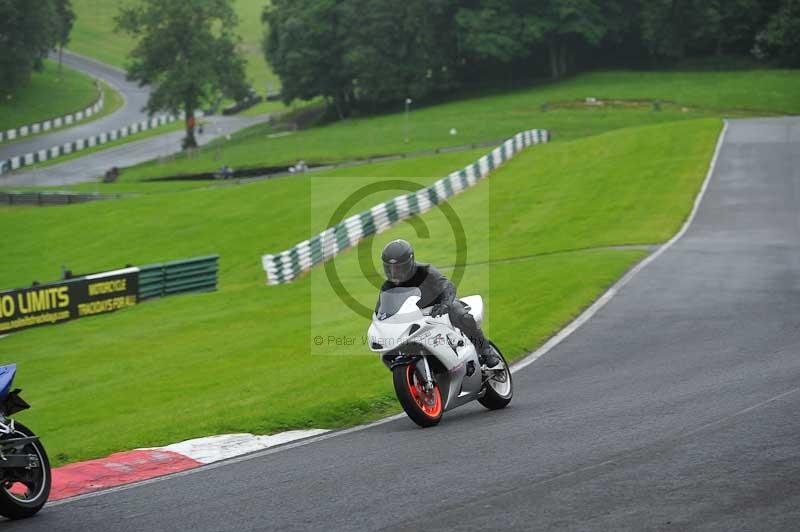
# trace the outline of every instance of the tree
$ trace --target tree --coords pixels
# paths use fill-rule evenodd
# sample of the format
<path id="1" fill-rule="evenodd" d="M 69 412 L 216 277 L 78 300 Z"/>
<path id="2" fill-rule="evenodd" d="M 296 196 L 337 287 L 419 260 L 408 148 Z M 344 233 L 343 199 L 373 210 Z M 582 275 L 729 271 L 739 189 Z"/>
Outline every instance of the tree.
<path id="1" fill-rule="evenodd" d="M 695 17 L 701 22 L 692 36 L 697 43 L 698 52 L 702 54 L 712 53 L 719 55 L 730 53 L 747 53 L 753 44 L 757 29 L 764 25 L 764 10 L 761 0 L 712 0 L 697 4 Z"/>
<path id="2" fill-rule="evenodd" d="M 72 8 L 71 0 L 53 0 L 55 5 L 56 21 L 57 26 L 56 41 L 58 46 L 59 72 L 62 67 L 62 58 L 63 48 L 69 43 L 70 35 L 75 19 L 75 14 Z"/>
<path id="3" fill-rule="evenodd" d="M 353 73 L 354 94 L 360 105 L 375 106 L 392 102 L 399 104 L 409 97 L 416 100 L 449 90 L 455 86 L 457 52 L 454 21 L 455 5 L 449 0 L 407 0 L 400 2 L 393 0 L 349 0 L 342 6 L 343 20 L 348 28 L 343 43 L 345 47 L 344 62 L 347 72 Z"/>
<path id="4" fill-rule="evenodd" d="M 548 0 L 537 2 L 518 0 L 484 0 L 470 3 L 460 9 L 456 17 L 460 28 L 460 42 L 463 50 L 481 57 L 507 62 L 536 53 L 537 49 L 545 49 L 549 60 L 551 77 L 555 79 L 564 77 L 570 70 L 577 48 L 581 45 L 597 47 L 615 26 L 612 22 L 620 13 L 621 9 L 618 1 L 582 0 Z"/>
<path id="5" fill-rule="evenodd" d="M 679 59 L 691 55 L 700 56 L 712 54 L 720 55 L 726 53 L 746 53 L 752 45 L 757 28 L 763 25 L 765 13 L 765 2 L 758 0 L 651 0 L 643 3 L 642 12 L 642 36 L 651 53 L 656 56 Z"/>
<path id="6" fill-rule="evenodd" d="M 643 2 L 642 15 L 642 36 L 652 55 L 675 58 L 684 58 L 686 51 L 686 46 L 689 39 L 698 26 L 697 17 L 692 16 L 695 12 L 692 0 L 651 0 Z"/>
<path id="7" fill-rule="evenodd" d="M 800 67 L 800 0 L 784 0 L 783 4 L 779 10 L 772 15 L 765 30 L 758 35 L 756 47 L 761 49 L 767 54 L 777 59 L 779 63 L 789 67 Z"/>
<path id="8" fill-rule="evenodd" d="M 560 78 L 566 75 L 570 70 L 578 45 L 583 44 L 593 47 L 599 46 L 612 26 L 610 21 L 619 16 L 620 6 L 616 1 L 586 0 L 551 0 L 544 3 L 540 16 L 540 29 L 545 39 L 551 66 L 551 77 Z"/>
<path id="9" fill-rule="evenodd" d="M 42 70 L 43 60 L 55 44 L 56 15 L 54 3 L 50 0 L 0 0 L 0 93 L 9 95 L 29 82 L 31 74 L 34 70 Z"/>
<path id="10" fill-rule="evenodd" d="M 288 104 L 297 99 L 308 100 L 322 95 L 337 111 L 340 117 L 346 116 L 354 102 L 352 77 L 344 62 L 345 49 L 343 39 L 346 33 L 342 18 L 342 0 L 274 0 L 264 10 L 262 20 L 268 28 L 263 44 L 265 57 L 281 80 L 281 95 L 284 102 Z"/>
<path id="11" fill-rule="evenodd" d="M 459 48 L 462 54 L 483 60 L 487 60 L 507 64 L 517 59 L 527 57 L 531 52 L 533 45 L 542 41 L 543 37 L 538 18 L 534 11 L 533 3 L 522 0 L 485 0 L 477 2 L 470 2 L 460 8 L 455 16 L 458 27 Z"/>
<path id="12" fill-rule="evenodd" d="M 296 99 L 308 100 L 322 95 L 343 119 L 356 105 L 373 107 L 390 102 L 400 102 L 408 98 L 421 98 L 452 88 L 456 78 L 456 48 L 454 16 L 455 0 L 408 0 L 402 3 L 391 0 L 275 0 L 265 9 L 262 19 L 268 28 L 264 43 L 265 56 L 282 81 L 282 99 L 288 103 Z"/>
<path id="13" fill-rule="evenodd" d="M 186 136 L 183 142 L 184 149 L 196 147 L 194 114 L 202 105 L 210 103 L 219 94 L 236 99 L 242 99 L 247 93 L 244 68 L 245 62 L 236 48 L 240 40 L 234 31 L 238 21 L 230 0 L 142 0 L 137 4 L 122 8 L 116 18 L 117 28 L 137 38 L 137 43 L 130 55 L 128 66 L 128 79 L 153 86 L 147 105 L 148 112 L 169 111 L 176 113 L 182 109 L 185 113 Z"/>

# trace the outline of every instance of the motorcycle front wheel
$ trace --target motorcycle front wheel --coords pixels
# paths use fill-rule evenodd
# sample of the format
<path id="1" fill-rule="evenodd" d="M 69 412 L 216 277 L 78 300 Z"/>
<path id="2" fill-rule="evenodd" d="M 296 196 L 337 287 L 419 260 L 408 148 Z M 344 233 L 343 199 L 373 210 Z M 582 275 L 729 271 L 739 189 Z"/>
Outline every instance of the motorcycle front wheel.
<path id="1" fill-rule="evenodd" d="M 432 427 L 440 422 L 443 412 L 443 403 L 441 393 L 436 382 L 431 390 L 426 391 L 419 373 L 416 369 L 416 364 L 412 363 L 404 366 L 398 366 L 393 369 L 393 381 L 397 397 L 409 418 L 422 427 Z"/>
<path id="2" fill-rule="evenodd" d="M 40 441 L 36 440 L 25 445 L 20 452 L 38 456 L 39 467 L 30 468 L 16 468 L 0 469 L 3 476 L 0 486 L 0 515 L 10 519 L 20 519 L 30 517 L 37 513 L 45 504 L 49 496 L 51 485 L 51 471 L 48 457 Z M 15 421 L 14 426 L 14 433 L 2 436 L 4 439 L 28 437 L 34 436 L 33 432 L 20 423 Z"/>

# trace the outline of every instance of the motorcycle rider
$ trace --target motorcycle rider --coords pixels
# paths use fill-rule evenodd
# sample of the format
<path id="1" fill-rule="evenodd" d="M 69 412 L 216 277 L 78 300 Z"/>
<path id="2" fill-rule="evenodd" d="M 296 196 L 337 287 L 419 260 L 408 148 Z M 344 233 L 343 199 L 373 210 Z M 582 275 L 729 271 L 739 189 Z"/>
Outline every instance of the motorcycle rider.
<path id="1" fill-rule="evenodd" d="M 431 265 L 416 262 L 413 249 L 409 242 L 399 239 L 386 244 L 382 252 L 382 260 L 386 280 L 381 288 L 381 292 L 398 287 L 416 287 L 420 289 L 421 299 L 416 303 L 419 308 L 432 307 L 430 316 L 435 317 L 448 314 L 452 324 L 463 332 L 475 346 L 481 363 L 490 369 L 500 364 L 500 359 L 491 346 L 473 317 L 468 311 L 463 303 L 456 298 L 456 288 L 444 275 Z"/>

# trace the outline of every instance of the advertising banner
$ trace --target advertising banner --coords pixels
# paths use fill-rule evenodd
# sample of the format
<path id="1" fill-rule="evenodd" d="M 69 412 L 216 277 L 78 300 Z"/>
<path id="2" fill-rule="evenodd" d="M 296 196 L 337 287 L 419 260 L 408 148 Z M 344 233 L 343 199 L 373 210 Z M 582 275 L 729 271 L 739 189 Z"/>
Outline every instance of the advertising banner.
<path id="1" fill-rule="evenodd" d="M 110 312 L 137 304 L 138 300 L 139 268 L 132 267 L 118 270 L 83 276 L 54 283 L 4 291 L 0 291 L 0 335 L 39 325 L 59 323 L 87 316 Z"/>

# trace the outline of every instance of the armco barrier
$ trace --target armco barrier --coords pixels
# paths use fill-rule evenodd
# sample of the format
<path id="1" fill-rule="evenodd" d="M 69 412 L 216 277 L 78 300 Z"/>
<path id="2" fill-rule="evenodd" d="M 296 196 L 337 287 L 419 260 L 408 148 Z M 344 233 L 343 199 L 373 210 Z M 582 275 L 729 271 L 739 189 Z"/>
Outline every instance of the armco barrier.
<path id="1" fill-rule="evenodd" d="M 139 300 L 184 293 L 215 291 L 217 284 L 219 255 L 213 255 L 157 264 L 147 265 L 139 268 Z"/>
<path id="2" fill-rule="evenodd" d="M 0 175 L 23 167 L 32 165 L 121 139 L 137 133 L 162 126 L 185 118 L 185 113 L 181 112 L 178 116 L 172 115 L 162 115 L 153 117 L 110 131 L 101 133 L 88 137 L 22 155 L 12 157 L 5 160 L 0 160 Z M 204 111 L 196 111 L 195 117 L 200 118 L 204 116 Z"/>
<path id="3" fill-rule="evenodd" d="M 366 237 L 382 232 L 399 222 L 412 216 L 423 213 L 452 196 L 472 186 L 500 165 L 526 147 L 536 144 L 549 142 L 549 132 L 545 130 L 530 130 L 517 134 L 474 163 L 437 181 L 432 185 L 411 193 L 399 196 L 387 202 L 378 205 L 369 210 L 350 217 L 308 240 L 304 241 L 281 253 L 263 255 L 262 264 L 267 276 L 267 282 L 272 285 L 290 282 L 302 273 L 350 248 Z"/>
<path id="4" fill-rule="evenodd" d="M 503 141 L 495 140 L 491 141 L 453 146 L 441 148 L 370 157 L 359 159 L 354 159 L 336 163 L 307 165 L 303 170 L 297 170 L 295 166 L 265 167 L 252 167 L 233 170 L 233 176 L 226 178 L 221 176 L 219 171 L 170 175 L 143 179 L 148 182 L 177 181 L 233 180 L 236 182 L 292 176 L 299 172 L 307 174 L 341 168 L 346 168 L 371 164 L 420 157 L 424 157 L 447 153 L 452 153 L 499 145 Z"/>
<path id="5" fill-rule="evenodd" d="M 66 205 L 93 201 L 122 198 L 122 194 L 115 194 L 111 195 L 105 194 L 81 193 L 59 192 L 4 192 L 0 191 L 0 205 L 21 206 L 43 206 Z"/>
<path id="6" fill-rule="evenodd" d="M 98 97 L 94 104 L 84 109 L 71 114 L 3 131 L 0 131 L 0 143 L 40 133 L 45 132 L 78 122 L 100 112 L 104 106 L 104 92 L 100 85 Z"/>

